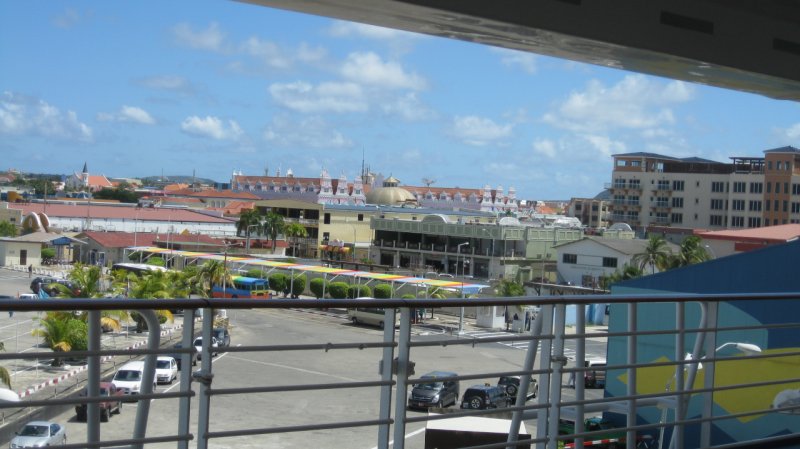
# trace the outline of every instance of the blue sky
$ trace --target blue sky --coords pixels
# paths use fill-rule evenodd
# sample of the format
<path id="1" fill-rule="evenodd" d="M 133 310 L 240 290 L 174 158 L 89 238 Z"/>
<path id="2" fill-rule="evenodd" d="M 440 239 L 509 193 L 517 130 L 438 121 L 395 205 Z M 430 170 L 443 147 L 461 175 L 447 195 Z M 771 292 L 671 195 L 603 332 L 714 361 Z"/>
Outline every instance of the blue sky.
<path id="1" fill-rule="evenodd" d="M 730 156 L 763 156 L 763 150 L 788 145 L 800 147 L 800 106 L 796 103 L 529 54 L 233 2 L 76 2 L 16 1 L 0 3 L 0 149 L 4 167 L 39 173 L 72 173 L 88 162 L 90 173 L 116 177 L 190 174 L 226 182 L 234 169 L 252 175 L 291 169 L 298 176 L 316 177 L 324 167 L 336 178 L 343 172 L 350 180 L 360 172 L 362 152 L 373 171 L 399 178 L 404 185 L 423 185 L 422 178 L 434 179 L 437 186 L 478 188 L 487 185 L 515 188 L 519 198 L 540 200 L 595 196 L 611 178 L 612 154 L 645 151 L 679 157 L 696 156 L 727 162 Z"/>

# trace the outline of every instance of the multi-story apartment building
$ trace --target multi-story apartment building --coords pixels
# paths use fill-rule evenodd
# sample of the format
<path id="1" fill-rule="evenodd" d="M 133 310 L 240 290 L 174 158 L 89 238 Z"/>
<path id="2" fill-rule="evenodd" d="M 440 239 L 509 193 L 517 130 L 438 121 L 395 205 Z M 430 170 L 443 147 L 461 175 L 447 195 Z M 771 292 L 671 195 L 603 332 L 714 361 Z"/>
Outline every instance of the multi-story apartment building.
<path id="1" fill-rule="evenodd" d="M 635 228 L 644 229 L 651 225 L 687 228 L 718 229 L 750 228 L 800 222 L 800 149 L 789 146 L 764 151 L 765 157 L 731 157 L 732 163 L 722 163 L 699 158 L 675 158 L 652 153 L 630 153 L 613 155 L 614 163 L 611 182 L 608 186 L 612 196 L 609 223 L 624 222 Z"/>
<path id="2" fill-rule="evenodd" d="M 604 228 L 608 226 L 609 207 L 607 195 L 601 194 L 593 198 L 572 198 L 567 206 L 566 215 L 570 217 L 574 217 L 579 219 L 582 225 L 591 228 Z"/>

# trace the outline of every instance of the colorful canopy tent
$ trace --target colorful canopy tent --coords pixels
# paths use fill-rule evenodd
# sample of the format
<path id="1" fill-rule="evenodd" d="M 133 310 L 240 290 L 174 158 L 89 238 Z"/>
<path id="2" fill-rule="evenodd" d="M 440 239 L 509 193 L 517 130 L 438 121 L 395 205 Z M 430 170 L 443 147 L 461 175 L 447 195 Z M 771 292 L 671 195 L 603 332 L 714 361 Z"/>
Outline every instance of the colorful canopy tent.
<path id="1" fill-rule="evenodd" d="M 140 252 L 159 255 L 163 257 L 174 258 L 182 258 L 186 260 L 216 260 L 238 265 L 241 269 L 262 267 L 274 269 L 319 273 L 335 277 L 342 276 L 404 284 L 413 284 L 422 287 L 437 287 L 450 289 L 462 292 L 464 294 L 476 294 L 490 285 L 470 283 L 464 283 L 450 280 L 421 278 L 387 273 L 377 273 L 320 266 L 292 263 L 283 261 L 245 257 L 213 253 L 204 253 L 175 250 L 157 247 L 142 246 L 125 248 L 126 253 Z"/>

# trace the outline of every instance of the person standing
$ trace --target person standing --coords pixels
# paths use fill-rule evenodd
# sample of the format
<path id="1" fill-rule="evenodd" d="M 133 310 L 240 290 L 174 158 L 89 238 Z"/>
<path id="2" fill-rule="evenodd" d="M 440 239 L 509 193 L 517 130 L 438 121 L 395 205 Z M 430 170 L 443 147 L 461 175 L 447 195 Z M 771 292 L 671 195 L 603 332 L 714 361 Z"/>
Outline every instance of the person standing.
<path id="1" fill-rule="evenodd" d="M 32 274 L 33 268 L 31 263 L 28 268 L 29 278 L 29 280 L 32 276 Z"/>

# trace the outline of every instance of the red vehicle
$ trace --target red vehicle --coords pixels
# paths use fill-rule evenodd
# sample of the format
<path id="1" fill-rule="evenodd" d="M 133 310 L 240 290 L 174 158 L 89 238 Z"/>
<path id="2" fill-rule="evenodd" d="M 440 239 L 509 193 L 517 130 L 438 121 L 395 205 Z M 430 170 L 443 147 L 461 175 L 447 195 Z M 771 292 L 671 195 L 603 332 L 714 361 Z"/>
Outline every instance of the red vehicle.
<path id="1" fill-rule="evenodd" d="M 110 399 L 99 403 L 100 409 L 100 419 L 103 423 L 109 421 L 111 414 L 116 412 L 117 414 L 121 413 L 122 401 L 124 394 L 122 390 L 118 390 L 111 382 L 100 382 L 100 396 L 105 396 Z M 77 421 L 85 421 L 87 418 L 87 404 L 77 404 L 75 407 Z M 87 397 L 87 390 L 85 387 L 80 394 L 81 397 Z"/>

